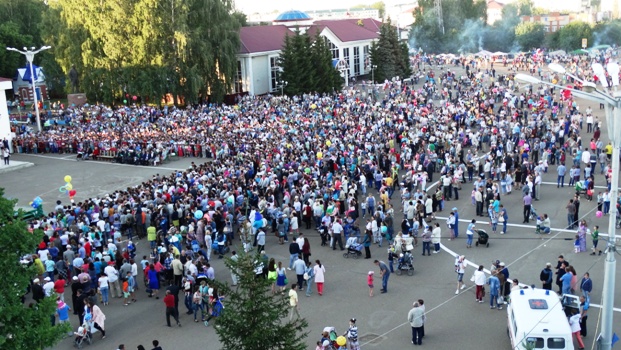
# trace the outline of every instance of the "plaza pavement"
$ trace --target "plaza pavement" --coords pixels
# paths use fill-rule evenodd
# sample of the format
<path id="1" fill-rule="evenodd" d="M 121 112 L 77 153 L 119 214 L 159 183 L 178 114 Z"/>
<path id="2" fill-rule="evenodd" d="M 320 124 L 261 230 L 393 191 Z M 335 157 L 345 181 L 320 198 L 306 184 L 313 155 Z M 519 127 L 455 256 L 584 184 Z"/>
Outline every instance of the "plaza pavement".
<path id="1" fill-rule="evenodd" d="M 512 195 L 502 197 L 502 202 L 509 210 L 509 223 L 519 225 L 510 227 L 506 235 L 491 235 L 489 248 L 481 247 L 465 248 L 465 222 L 460 223 L 460 238 L 455 241 L 448 241 L 446 226 L 441 219 L 443 252 L 422 257 L 420 244 L 414 251 L 415 272 L 413 276 L 391 274 L 387 294 L 378 293 L 381 280 L 373 259 L 387 260 L 386 246 L 372 246 L 372 259 L 344 259 L 341 253 L 321 246 L 317 231 L 301 230 L 311 239 L 312 259 L 320 259 L 326 267 L 326 280 L 323 297 L 319 297 L 314 289 L 310 298 L 299 292 L 301 313 L 309 322 L 308 349 L 313 349 L 323 327 L 334 326 L 340 334 L 346 331 L 349 318 L 357 318 L 362 349 L 403 349 L 411 347 L 411 332 L 406 316 L 414 300 L 421 298 L 425 300 L 427 316 L 423 346 L 439 349 L 460 349 L 467 350 L 490 349 L 507 350 L 511 348 L 506 332 L 506 311 L 489 310 L 487 295 L 483 304 L 476 303 L 470 277 L 475 269 L 469 267 L 464 277 L 468 288 L 458 295 L 454 295 L 456 277 L 453 266 L 454 260 L 448 251 L 464 254 L 469 261 L 489 268 L 492 260 L 499 259 L 507 264 L 511 278 L 518 278 L 521 283 L 538 285 L 539 271 L 550 261 L 555 266 L 557 255 L 562 254 L 575 266 L 579 277 L 588 270 L 594 283 L 592 303 L 601 304 L 604 257 L 573 253 L 573 233 L 561 230 L 542 237 L 534 233 L 534 221 L 522 228 L 522 208 L 520 192 L 515 190 Z M 58 187 L 64 185 L 63 177 L 68 174 L 72 176 L 77 201 L 137 184 L 157 173 L 164 174 L 187 168 L 192 160 L 198 162 L 202 159 L 185 158 L 156 167 L 143 167 L 90 161 L 78 162 L 70 155 L 15 155 L 11 158 L 17 161 L 33 162 L 35 166 L 0 175 L 0 187 L 5 188 L 5 196 L 19 199 L 18 206 L 26 207 L 34 197 L 39 196 L 44 200 L 44 210 L 50 211 L 58 199 L 68 202 L 66 195 L 59 193 Z M 214 329 L 194 322 L 192 316 L 185 315 L 182 302 L 180 306 L 182 328 L 166 328 L 163 301 L 147 298 L 143 288 L 138 293 L 138 302 L 125 308 L 120 300 L 112 300 L 110 305 L 101 308 L 106 315 L 106 340 L 100 340 L 97 334 L 92 349 L 115 349 L 121 342 L 130 350 L 141 344 L 150 349 L 152 339 L 158 339 L 164 349 L 221 349 Z M 555 185 L 542 185 L 541 200 L 533 203 L 539 214 L 549 214 L 554 228 L 563 228 L 565 221 L 565 204 L 573 194 L 572 188 L 557 189 Z M 462 220 L 474 218 L 475 209 L 470 203 L 471 184 L 467 183 L 460 192 L 460 201 L 447 201 L 447 208 L 457 207 Z M 606 233 L 607 217 L 599 219 L 594 216 L 595 203 L 581 200 L 580 213 L 591 226 L 598 224 Z M 268 235 L 266 251 L 269 256 L 286 263 L 288 259 L 288 246 L 279 246 L 274 235 Z M 588 321 L 589 333 L 585 340 L 586 348 L 592 348 L 597 334 L 596 327 L 600 310 L 593 307 Z M 376 296 L 370 299 L 366 283 L 368 270 L 376 271 Z M 230 272 L 224 268 L 222 260 L 215 259 L 216 278 L 230 281 Z M 402 218 L 398 193 L 392 199 L 396 212 L 395 225 L 397 229 Z M 555 167 L 551 167 L 543 181 L 556 183 Z M 614 326 L 617 333 L 621 332 L 621 313 L 616 312 Z M 138 244 L 138 257 L 146 254 L 146 239 Z M 59 349 L 71 348 L 71 340 L 65 339 L 54 348 Z M 596 184 L 603 185 L 603 176 L 596 175 Z M 617 293 L 616 307 L 621 308 L 621 295 Z M 603 112 L 592 106 L 596 114 L 603 119 Z M 73 329 L 77 328 L 77 317 L 72 316 Z M 479 226 L 491 233 L 489 225 Z M 445 211 L 436 215 L 447 216 Z M 621 274 L 617 268 L 617 280 Z"/>

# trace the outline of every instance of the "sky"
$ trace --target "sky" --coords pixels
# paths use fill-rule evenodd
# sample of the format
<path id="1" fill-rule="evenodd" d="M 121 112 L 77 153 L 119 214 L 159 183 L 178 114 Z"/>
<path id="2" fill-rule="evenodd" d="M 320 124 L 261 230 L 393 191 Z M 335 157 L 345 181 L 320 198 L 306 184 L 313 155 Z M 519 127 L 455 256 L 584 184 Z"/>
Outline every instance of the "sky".
<path id="1" fill-rule="evenodd" d="M 306 1 L 284 0 L 235 0 L 236 8 L 247 14 L 258 12 L 263 13 L 274 11 L 283 12 L 289 10 L 319 10 L 335 8 L 346 8 L 360 4 L 373 3 L 377 0 L 340 0 L 336 2 L 333 0 L 320 0 Z M 384 1 L 387 5 L 393 1 Z"/>

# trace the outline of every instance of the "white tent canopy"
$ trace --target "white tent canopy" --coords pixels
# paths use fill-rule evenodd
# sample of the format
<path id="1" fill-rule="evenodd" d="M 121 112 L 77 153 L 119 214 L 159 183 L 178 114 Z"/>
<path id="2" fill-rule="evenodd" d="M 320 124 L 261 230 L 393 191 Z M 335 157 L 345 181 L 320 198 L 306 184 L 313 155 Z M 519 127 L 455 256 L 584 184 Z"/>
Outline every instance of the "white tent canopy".
<path id="1" fill-rule="evenodd" d="M 490 57 L 494 54 L 493 53 L 489 51 L 485 50 L 481 50 L 481 51 L 475 54 L 475 56 Z"/>
<path id="2" fill-rule="evenodd" d="M 509 54 L 502 52 L 498 51 L 494 53 L 493 52 L 493 56 L 505 56 Z"/>
<path id="3" fill-rule="evenodd" d="M 552 56 L 562 56 L 566 55 L 566 52 L 563 50 L 558 50 L 550 52 L 549 51 L 549 55 Z"/>

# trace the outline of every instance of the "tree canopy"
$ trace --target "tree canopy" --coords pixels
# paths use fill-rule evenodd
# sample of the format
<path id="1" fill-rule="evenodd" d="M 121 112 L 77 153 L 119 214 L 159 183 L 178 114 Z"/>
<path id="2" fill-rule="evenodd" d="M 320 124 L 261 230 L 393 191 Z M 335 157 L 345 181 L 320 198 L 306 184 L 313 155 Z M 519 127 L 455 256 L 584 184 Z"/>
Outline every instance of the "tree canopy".
<path id="1" fill-rule="evenodd" d="M 16 200 L 10 200 L 4 197 L 4 189 L 0 188 L 0 232 L 0 246 L 2 250 L 0 257 L 0 270 L 11 279 L 0 285 L 0 349 L 26 350 L 47 348 L 56 344 L 68 330 L 68 325 L 51 325 L 50 316 L 54 315 L 56 308 L 56 300 L 52 298 L 46 298 L 41 302 L 27 306 L 22 303 L 22 298 L 31 282 L 37 274 L 34 266 L 27 267 L 19 262 L 24 255 L 30 254 L 41 240 L 44 234 L 42 230 L 36 230 L 31 234 L 27 229 L 26 223 L 13 217 Z"/>
<path id="2" fill-rule="evenodd" d="M 289 305 L 288 295 L 271 293 L 271 280 L 255 275 L 255 268 L 261 263 L 259 255 L 251 253 L 243 253 L 238 255 L 237 261 L 227 259 L 224 264 L 238 274 L 238 288 L 232 288 L 222 283 L 217 284 L 220 295 L 225 296 L 225 308 L 221 315 L 216 320 L 217 327 L 216 332 L 220 340 L 222 350 L 303 350 L 307 348 L 304 340 L 308 334 L 307 330 L 308 324 L 306 320 L 301 318 L 288 319 Z"/>
<path id="3" fill-rule="evenodd" d="M 49 10 L 45 12 L 43 20 L 48 26 L 44 35 L 45 43 L 52 46 L 55 59 L 66 75 L 74 64 L 82 81 L 81 88 L 92 101 L 110 102 L 122 100 L 126 95 L 138 95 L 157 102 L 166 93 L 182 95 L 190 102 L 209 99 L 218 102 L 231 90 L 237 67 L 236 55 L 240 46 L 239 29 L 244 17 L 234 12 L 233 0 L 191 0 L 185 1 L 163 0 L 58 0 L 49 3 Z"/>
<path id="4" fill-rule="evenodd" d="M 279 59 L 279 65 L 282 69 L 278 78 L 279 81 L 287 82 L 284 88 L 284 92 L 288 95 L 297 95 L 310 92 L 329 93 L 340 89 L 343 83 L 343 79 L 332 63 L 332 56 L 325 40 L 319 33 L 315 33 L 311 38 L 311 33 L 302 33 L 298 31 L 291 35 L 287 35 Z"/>
<path id="5" fill-rule="evenodd" d="M 370 52 L 371 63 L 377 67 L 374 73 L 375 81 L 382 81 L 396 77 L 407 78 L 412 74 L 410 66 L 408 48 L 407 44 L 399 41 L 396 29 L 389 18 L 381 25 L 378 40 L 371 45 Z"/>

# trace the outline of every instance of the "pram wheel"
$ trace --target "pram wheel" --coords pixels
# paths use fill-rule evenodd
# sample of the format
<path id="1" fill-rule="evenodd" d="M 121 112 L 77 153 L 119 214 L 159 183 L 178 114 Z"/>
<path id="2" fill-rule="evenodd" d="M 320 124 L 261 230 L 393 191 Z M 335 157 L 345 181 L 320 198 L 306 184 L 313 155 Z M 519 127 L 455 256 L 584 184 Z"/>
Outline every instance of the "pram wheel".
<path id="1" fill-rule="evenodd" d="M 479 247 L 477 246 L 479 246 L 479 242 L 477 242 L 479 241 L 475 242 L 475 246 Z"/>
<path id="2" fill-rule="evenodd" d="M 489 247 L 489 243 L 488 244 L 487 242 L 486 247 Z"/>
<path id="3" fill-rule="evenodd" d="M 407 272 L 408 276 L 413 276 L 414 272 L 414 271 L 413 269 L 409 269 Z"/>
<path id="4" fill-rule="evenodd" d="M 358 259 L 361 255 L 361 253 L 359 252 L 355 252 L 357 253 L 354 253 L 353 257 L 354 259 Z"/>
<path id="5" fill-rule="evenodd" d="M 402 274 L 402 270 L 399 268 L 395 271 L 397 275 L 401 275 Z"/>
<path id="6" fill-rule="evenodd" d="M 345 258 L 349 258 L 349 253 L 343 253 L 343 257 Z"/>

